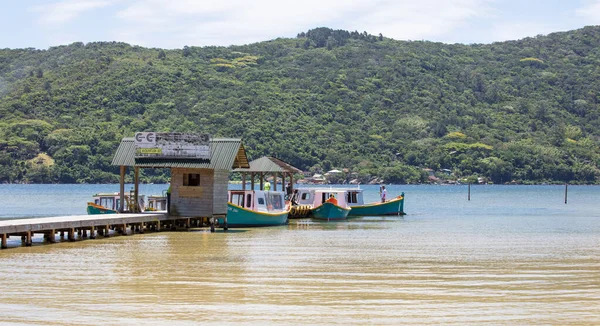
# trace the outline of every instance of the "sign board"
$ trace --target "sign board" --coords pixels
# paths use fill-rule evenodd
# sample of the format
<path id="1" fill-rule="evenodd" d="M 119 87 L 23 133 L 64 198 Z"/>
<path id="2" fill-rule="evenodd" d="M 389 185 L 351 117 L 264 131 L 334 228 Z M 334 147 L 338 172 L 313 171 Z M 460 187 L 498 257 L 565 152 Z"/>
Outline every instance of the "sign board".
<path id="1" fill-rule="evenodd" d="M 206 134 L 167 133 L 147 132 L 139 132 L 135 134 L 135 139 L 134 143 L 136 152 L 135 157 L 164 158 L 171 159 L 175 158 L 210 159 L 211 155 L 209 143 L 210 136 Z"/>

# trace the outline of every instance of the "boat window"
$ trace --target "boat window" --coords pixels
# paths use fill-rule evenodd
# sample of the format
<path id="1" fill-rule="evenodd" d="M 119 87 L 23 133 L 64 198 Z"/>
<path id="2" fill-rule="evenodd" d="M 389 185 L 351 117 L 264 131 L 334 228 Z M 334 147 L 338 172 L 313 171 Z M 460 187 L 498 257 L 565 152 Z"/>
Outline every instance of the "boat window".
<path id="1" fill-rule="evenodd" d="M 261 197 L 260 196 L 257 200 L 259 205 L 264 205 L 265 203 L 265 199 Z"/>
<path id="2" fill-rule="evenodd" d="M 247 194 L 246 207 L 249 208 L 253 205 L 251 205 L 252 203 L 252 196 L 251 194 Z"/>
<path id="3" fill-rule="evenodd" d="M 243 205 L 244 203 L 244 194 L 242 193 L 232 193 L 231 196 L 230 202 L 236 205 L 244 207 Z"/>
<path id="4" fill-rule="evenodd" d="M 304 200 L 310 199 L 310 193 L 302 193 L 301 199 Z"/>
<path id="5" fill-rule="evenodd" d="M 349 203 L 356 203 L 358 202 L 357 195 L 359 193 L 355 192 L 348 192 L 347 197 L 348 204 Z"/>
<path id="6" fill-rule="evenodd" d="M 106 208 L 110 209 L 114 209 L 114 198 L 110 197 L 101 197 L 100 200 L 100 205 Z"/>
<path id="7" fill-rule="evenodd" d="M 183 174 L 183 186 L 200 186 L 200 174 Z"/>
<path id="8" fill-rule="evenodd" d="M 282 206 L 283 198 L 282 194 L 276 193 L 271 193 L 269 194 L 268 195 L 268 201 L 271 206 L 272 204 L 273 209 L 282 209 L 283 205 Z"/>

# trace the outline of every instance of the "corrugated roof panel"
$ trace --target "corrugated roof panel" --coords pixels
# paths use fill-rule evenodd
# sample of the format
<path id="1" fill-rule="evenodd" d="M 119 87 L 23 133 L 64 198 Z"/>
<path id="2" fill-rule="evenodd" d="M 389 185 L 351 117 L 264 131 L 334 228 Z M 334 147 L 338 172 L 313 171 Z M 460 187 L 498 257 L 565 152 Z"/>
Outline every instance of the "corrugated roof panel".
<path id="1" fill-rule="evenodd" d="M 209 144 L 211 148 L 211 160 L 195 159 L 168 159 L 150 158 L 146 157 L 142 158 L 135 158 L 134 138 L 123 138 L 113 160 L 112 165 L 118 165 L 133 166 L 149 168 L 197 168 L 221 170 L 230 170 L 235 167 L 242 166 L 250 167 L 248 161 L 245 151 L 240 139 L 211 139 Z"/>
<path id="2" fill-rule="evenodd" d="M 135 163 L 134 158 L 135 151 L 134 138 L 123 138 L 114 156 L 111 164 L 119 166 L 134 166 Z"/>

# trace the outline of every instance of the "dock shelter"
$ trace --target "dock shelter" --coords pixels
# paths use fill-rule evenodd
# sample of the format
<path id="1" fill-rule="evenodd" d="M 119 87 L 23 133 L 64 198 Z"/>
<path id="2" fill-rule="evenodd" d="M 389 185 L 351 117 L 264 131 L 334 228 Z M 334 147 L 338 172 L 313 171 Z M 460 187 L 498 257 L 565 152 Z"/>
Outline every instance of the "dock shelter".
<path id="1" fill-rule="evenodd" d="M 293 194 L 293 187 L 294 181 L 292 176 L 296 173 L 302 173 L 302 171 L 288 163 L 274 157 L 265 156 L 250 162 L 248 168 L 241 167 L 233 170 L 233 172 L 239 172 L 242 176 L 242 189 L 246 191 L 246 179 L 247 175 L 250 175 L 251 189 L 254 190 L 256 178 L 257 176 L 259 180 L 259 190 L 263 190 L 265 180 L 271 175 L 273 176 L 274 180 L 273 190 L 277 191 L 277 185 L 278 177 L 281 176 L 282 180 L 282 187 L 285 187 L 286 181 L 286 177 L 290 185 L 289 192 Z M 285 188 L 281 190 L 286 190 Z"/>
<path id="2" fill-rule="evenodd" d="M 171 171 L 169 216 L 177 216 L 211 218 L 219 216 L 225 216 L 227 211 L 227 194 L 229 174 L 233 168 L 250 168 L 246 152 L 241 139 L 209 138 L 204 135 L 206 142 L 201 149 L 201 155 L 182 155 L 168 154 L 165 149 L 158 150 L 154 147 L 144 147 L 149 149 L 140 150 L 138 140 L 142 138 L 137 135 L 132 138 L 123 138 L 113 158 L 112 165 L 120 166 L 120 184 L 121 206 L 118 211 L 123 211 L 124 179 L 127 167 L 134 167 L 134 189 L 135 203 L 138 203 L 139 189 L 139 168 L 167 168 Z M 186 138 L 189 134 L 172 133 L 164 136 L 172 140 L 171 145 L 181 154 L 186 147 Z M 150 133 L 138 133 L 150 137 Z M 182 144 L 177 144 L 177 140 L 182 140 Z M 153 155 L 161 151 L 163 155 Z M 149 155 L 140 155 L 145 152 Z"/>

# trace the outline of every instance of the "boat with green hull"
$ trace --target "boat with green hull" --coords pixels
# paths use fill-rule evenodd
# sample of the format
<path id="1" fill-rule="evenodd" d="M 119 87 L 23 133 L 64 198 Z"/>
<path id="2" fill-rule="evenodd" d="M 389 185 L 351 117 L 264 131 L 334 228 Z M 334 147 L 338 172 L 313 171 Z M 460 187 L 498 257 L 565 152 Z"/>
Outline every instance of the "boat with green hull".
<path id="1" fill-rule="evenodd" d="M 326 202 L 311 210 L 312 218 L 323 220 L 342 220 L 346 219 L 351 209 L 350 208 L 342 207 L 330 202 Z"/>
<path id="2" fill-rule="evenodd" d="M 310 213 L 307 215 L 313 218 L 323 220 L 341 220 L 346 219 L 350 210 L 347 200 L 345 189 L 328 187 L 330 188 L 301 188 L 296 190 L 292 198 L 291 202 L 296 204 L 299 207 L 308 207 Z"/>
<path id="3" fill-rule="evenodd" d="M 312 216 L 317 219 L 342 219 L 347 217 L 366 216 L 376 216 L 405 215 L 404 210 L 404 192 L 399 196 L 383 202 L 376 202 L 365 204 L 363 196 L 363 189 L 358 187 L 354 188 L 338 188 L 330 187 L 328 188 L 301 188 L 297 189 L 292 197 L 291 202 L 295 205 L 294 208 L 309 208 L 311 214 L 297 214 L 298 209 L 292 209 L 293 214 L 293 218 L 300 218 Z M 338 208 L 337 211 L 331 207 L 321 207 L 332 195 L 335 199 L 335 203 Z M 341 210 L 349 210 L 345 215 Z"/>
<path id="4" fill-rule="evenodd" d="M 288 219 L 289 209 L 285 203 L 285 193 L 280 191 L 265 191 L 243 190 L 229 190 L 229 199 L 226 217 L 227 219 L 227 226 L 232 228 L 245 227 L 278 226 L 288 224 Z M 220 217 L 217 222 L 222 225 L 226 220 Z"/>
<path id="5" fill-rule="evenodd" d="M 405 215 L 404 210 L 404 192 L 400 196 L 384 202 L 376 202 L 362 205 L 358 204 L 350 204 L 351 209 L 348 216 L 377 216 L 400 215 Z"/>

